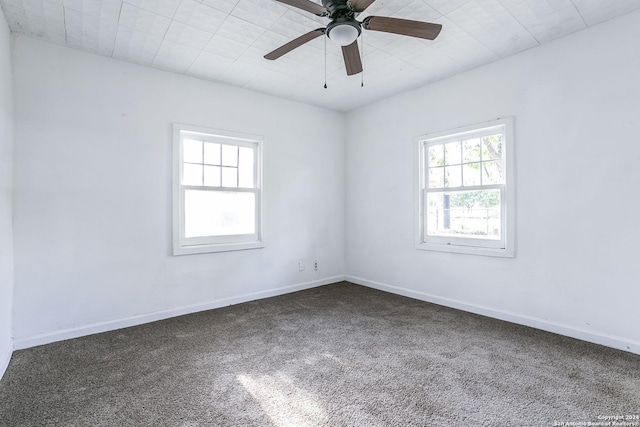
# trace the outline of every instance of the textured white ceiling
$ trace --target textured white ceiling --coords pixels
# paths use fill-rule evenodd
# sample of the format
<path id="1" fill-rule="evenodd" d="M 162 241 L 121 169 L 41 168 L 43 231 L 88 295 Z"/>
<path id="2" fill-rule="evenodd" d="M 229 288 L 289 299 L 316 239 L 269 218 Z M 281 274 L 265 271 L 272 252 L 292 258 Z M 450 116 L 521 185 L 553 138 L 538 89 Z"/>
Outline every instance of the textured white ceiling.
<path id="1" fill-rule="evenodd" d="M 390 16 L 439 23 L 444 26 L 440 36 L 434 41 L 364 30 L 364 87 L 361 87 L 361 75 L 346 77 L 340 48 L 328 40 L 326 64 L 328 89 L 323 89 L 325 74 L 325 37 L 320 37 L 275 61 L 262 58 L 266 53 L 307 32 L 326 25 L 328 20 L 272 0 L 0 0 L 12 31 L 106 56 L 205 79 L 225 83 L 342 111 L 346 111 L 392 94 L 429 83 L 538 45 L 640 8 L 640 0 L 377 0 L 359 19 L 369 15 Z"/>

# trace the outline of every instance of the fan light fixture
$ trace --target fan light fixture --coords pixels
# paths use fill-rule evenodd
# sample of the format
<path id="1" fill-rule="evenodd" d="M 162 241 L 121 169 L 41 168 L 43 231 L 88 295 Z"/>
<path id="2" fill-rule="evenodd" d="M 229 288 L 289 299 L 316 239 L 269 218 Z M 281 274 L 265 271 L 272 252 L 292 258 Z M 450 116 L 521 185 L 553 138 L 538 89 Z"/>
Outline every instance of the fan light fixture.
<path id="1" fill-rule="evenodd" d="M 341 46 L 349 46 L 357 39 L 360 34 L 360 29 L 357 27 L 349 23 L 343 23 L 328 27 L 327 35 L 333 42 Z"/>

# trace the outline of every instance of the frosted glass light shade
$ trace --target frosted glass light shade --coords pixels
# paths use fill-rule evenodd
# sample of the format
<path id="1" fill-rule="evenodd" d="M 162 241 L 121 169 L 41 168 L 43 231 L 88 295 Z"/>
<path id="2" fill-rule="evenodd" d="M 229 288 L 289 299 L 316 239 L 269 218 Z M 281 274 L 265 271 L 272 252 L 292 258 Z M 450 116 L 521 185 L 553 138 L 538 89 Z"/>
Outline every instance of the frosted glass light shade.
<path id="1" fill-rule="evenodd" d="M 359 35 L 358 30 L 354 26 L 350 25 L 336 25 L 330 29 L 328 35 L 331 40 L 341 46 L 347 46 L 351 44 L 356 40 Z"/>

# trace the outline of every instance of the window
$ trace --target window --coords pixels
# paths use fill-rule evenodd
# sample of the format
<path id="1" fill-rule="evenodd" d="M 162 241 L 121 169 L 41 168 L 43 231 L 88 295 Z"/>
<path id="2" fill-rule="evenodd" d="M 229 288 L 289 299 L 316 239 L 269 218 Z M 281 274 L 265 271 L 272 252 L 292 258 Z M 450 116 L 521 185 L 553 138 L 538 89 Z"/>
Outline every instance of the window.
<path id="1" fill-rule="evenodd" d="M 513 217 L 514 213 L 513 170 L 513 120 L 510 118 L 425 136 L 418 138 L 418 193 L 416 211 L 418 235 L 417 249 L 510 257 L 514 255 Z"/>
<path id="2" fill-rule="evenodd" d="M 262 248 L 262 190 L 261 175 L 262 141 L 260 137 L 183 125 L 174 124 L 174 196 L 173 251 L 174 255 Z"/>

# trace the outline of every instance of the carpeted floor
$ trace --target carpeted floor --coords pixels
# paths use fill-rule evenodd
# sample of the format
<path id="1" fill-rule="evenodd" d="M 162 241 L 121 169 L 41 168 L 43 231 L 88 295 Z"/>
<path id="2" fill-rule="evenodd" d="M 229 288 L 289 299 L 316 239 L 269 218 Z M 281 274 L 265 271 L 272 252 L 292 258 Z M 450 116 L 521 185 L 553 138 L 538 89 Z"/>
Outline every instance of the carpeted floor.
<path id="1" fill-rule="evenodd" d="M 545 426 L 602 421 L 604 416 L 632 416 L 640 414 L 640 356 L 607 348 L 346 283 L 341 283 L 301 292 L 15 352 L 4 378 L 0 382 L 0 426 L 449 426 Z"/>

